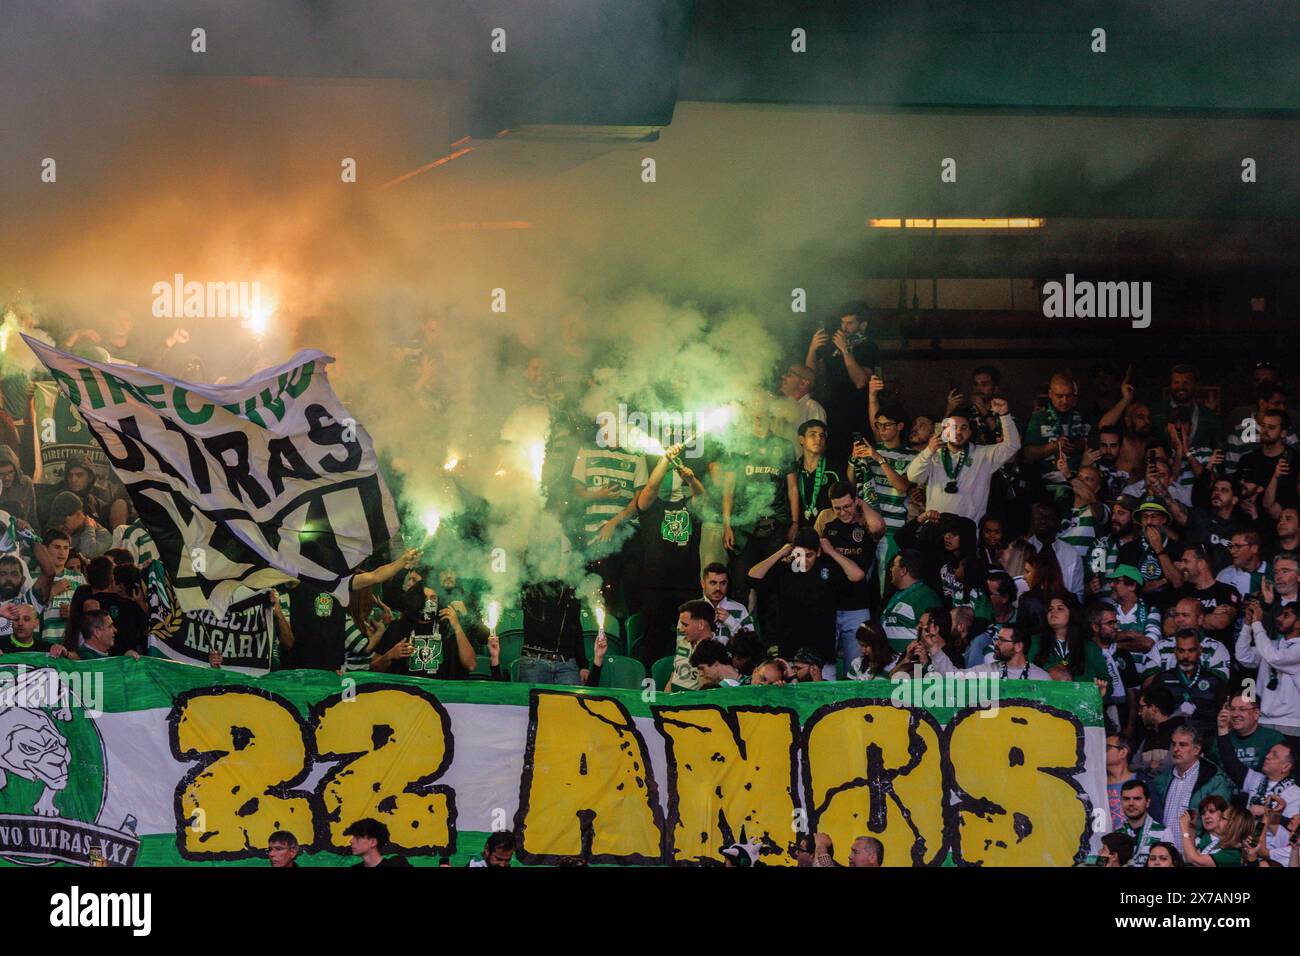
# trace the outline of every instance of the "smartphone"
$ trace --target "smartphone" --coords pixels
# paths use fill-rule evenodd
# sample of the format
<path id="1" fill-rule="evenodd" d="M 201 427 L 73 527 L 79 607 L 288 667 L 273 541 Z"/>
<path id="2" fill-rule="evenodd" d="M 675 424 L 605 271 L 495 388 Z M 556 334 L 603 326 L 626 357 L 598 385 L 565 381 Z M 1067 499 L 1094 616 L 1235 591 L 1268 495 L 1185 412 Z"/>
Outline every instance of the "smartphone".
<path id="1" fill-rule="evenodd" d="M 856 431 L 851 434 L 851 439 L 854 444 L 861 443 L 863 440 L 863 433 L 859 431 Z"/>

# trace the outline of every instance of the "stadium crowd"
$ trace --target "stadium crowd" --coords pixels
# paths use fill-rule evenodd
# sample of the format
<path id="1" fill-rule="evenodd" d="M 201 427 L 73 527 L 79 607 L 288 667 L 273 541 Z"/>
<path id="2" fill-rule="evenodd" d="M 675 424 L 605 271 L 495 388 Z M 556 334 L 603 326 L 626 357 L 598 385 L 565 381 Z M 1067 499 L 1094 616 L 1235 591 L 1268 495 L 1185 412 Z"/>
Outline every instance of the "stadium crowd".
<path id="1" fill-rule="evenodd" d="M 529 582 L 497 627 L 488 627 L 477 568 L 426 566 L 416 548 L 354 575 L 350 603 L 303 584 L 266 595 L 278 667 L 375 670 L 431 677 L 636 687 L 648 675 L 660 692 L 960 672 L 1097 684 L 1107 721 L 1106 768 L 1112 831 L 1102 841 L 1100 864 L 1138 866 L 1297 866 L 1300 816 L 1300 461 L 1287 388 L 1267 361 L 1254 368 L 1250 403 L 1225 415 L 1207 403 L 1196 368 L 1178 364 L 1157 394 L 1139 395 L 1127 376 L 1112 381 L 1113 399 L 1082 408 L 1076 379 L 1059 371 L 1022 422 L 1002 395 L 999 369 L 985 364 L 921 415 L 905 409 L 871 339 L 866 309 L 853 305 L 830 330 L 818 331 L 768 401 L 747 401 L 727 432 L 652 455 L 580 420 L 576 399 L 538 363 L 529 364 L 530 393 L 551 409 L 547 498 L 598 576 L 610 621 L 591 639 L 586 609 L 569 583 Z M 0 524 L 0 653 L 40 650 L 77 659 L 157 653 L 149 634 L 158 611 L 155 546 L 120 482 L 88 457 L 69 460 L 58 483 L 32 484 L 17 453 L 18 428 L 0 420 Z M 800 866 L 832 865 L 825 834 L 808 834 L 790 848 Z M 353 847 L 369 866 L 380 861 L 385 835 L 361 820 Z M 850 854 L 856 865 L 880 865 L 885 848 L 864 836 Z M 508 865 L 513 842 L 498 834 L 480 865 Z M 752 865 L 751 847 L 724 850 L 728 865 Z"/>

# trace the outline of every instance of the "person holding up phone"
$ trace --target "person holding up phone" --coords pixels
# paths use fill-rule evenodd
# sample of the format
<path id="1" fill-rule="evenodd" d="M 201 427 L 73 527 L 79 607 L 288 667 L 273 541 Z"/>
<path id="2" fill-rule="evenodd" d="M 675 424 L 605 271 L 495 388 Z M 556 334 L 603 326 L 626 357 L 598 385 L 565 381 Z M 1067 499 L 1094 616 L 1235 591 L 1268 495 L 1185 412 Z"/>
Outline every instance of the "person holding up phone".
<path id="1" fill-rule="evenodd" d="M 1020 436 L 1004 398 L 995 398 L 990 402 L 992 411 L 1000 417 L 1002 424 L 1002 438 L 996 445 L 974 445 L 971 441 L 971 425 L 966 415 L 954 414 L 944 420 L 942 428 L 908 466 L 906 478 L 910 481 L 924 486 L 926 507 L 939 512 L 957 514 L 978 523 L 987 509 L 991 478 L 999 468 L 1014 457 L 1021 447 Z"/>

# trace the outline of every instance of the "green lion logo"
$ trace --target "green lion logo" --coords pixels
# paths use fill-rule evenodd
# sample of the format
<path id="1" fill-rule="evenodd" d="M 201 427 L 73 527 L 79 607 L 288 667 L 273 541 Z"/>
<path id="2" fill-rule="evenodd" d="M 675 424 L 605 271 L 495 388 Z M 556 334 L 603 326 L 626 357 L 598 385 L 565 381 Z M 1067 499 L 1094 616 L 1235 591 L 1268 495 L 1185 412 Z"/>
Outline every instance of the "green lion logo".
<path id="1" fill-rule="evenodd" d="M 139 848 L 135 819 L 128 815 L 116 829 L 100 822 L 107 794 L 105 747 L 94 717 L 84 707 L 73 689 L 77 679 L 103 678 L 89 671 L 65 673 L 55 668 L 0 664 L 0 859 L 12 864 L 27 865 L 72 864 L 133 865 Z"/>

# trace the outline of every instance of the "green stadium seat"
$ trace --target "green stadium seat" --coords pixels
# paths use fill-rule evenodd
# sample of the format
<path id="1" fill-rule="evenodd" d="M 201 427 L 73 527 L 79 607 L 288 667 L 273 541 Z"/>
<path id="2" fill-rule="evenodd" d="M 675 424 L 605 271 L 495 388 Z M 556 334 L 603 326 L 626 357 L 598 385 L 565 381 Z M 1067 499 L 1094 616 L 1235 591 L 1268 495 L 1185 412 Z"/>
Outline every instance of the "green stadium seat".
<path id="1" fill-rule="evenodd" d="M 846 680 L 847 678 L 846 670 L 842 659 L 837 659 L 836 664 L 836 680 Z"/>
<path id="2" fill-rule="evenodd" d="M 509 680 L 512 682 L 519 682 L 519 674 L 520 660 L 517 658 L 509 664 Z"/>
<path id="3" fill-rule="evenodd" d="M 524 620 L 522 609 L 504 609 L 497 626 L 497 632 L 499 636 L 516 633 L 523 634 Z"/>
<path id="4" fill-rule="evenodd" d="M 599 631 L 599 626 L 593 611 L 584 603 L 580 612 L 580 620 L 584 634 L 589 634 L 593 636 Z M 611 639 L 622 634 L 621 624 L 616 616 L 607 613 L 605 627 L 607 638 Z"/>
<path id="5" fill-rule="evenodd" d="M 480 676 L 491 676 L 490 656 L 486 655 L 476 655 L 476 666 L 472 674 Z"/>
<path id="6" fill-rule="evenodd" d="M 670 656 L 657 659 L 652 666 L 651 673 L 654 683 L 655 689 L 662 691 L 666 685 L 672 672 L 675 658 Z"/>
<path id="7" fill-rule="evenodd" d="M 645 678 L 644 666 L 637 660 L 624 656 L 607 655 L 601 670 L 600 681 L 600 687 L 632 689 L 637 690 L 641 688 L 641 683 Z"/>
<path id="8" fill-rule="evenodd" d="M 638 612 L 629 616 L 624 625 L 623 631 L 625 638 L 626 653 L 630 656 L 640 659 L 645 627 L 645 620 L 642 614 Z"/>
<path id="9" fill-rule="evenodd" d="M 520 658 L 524 637 L 522 632 L 507 634 L 498 633 L 502 666 L 508 668 Z"/>

